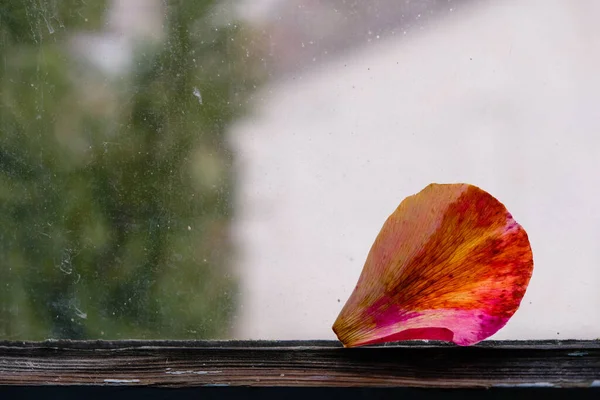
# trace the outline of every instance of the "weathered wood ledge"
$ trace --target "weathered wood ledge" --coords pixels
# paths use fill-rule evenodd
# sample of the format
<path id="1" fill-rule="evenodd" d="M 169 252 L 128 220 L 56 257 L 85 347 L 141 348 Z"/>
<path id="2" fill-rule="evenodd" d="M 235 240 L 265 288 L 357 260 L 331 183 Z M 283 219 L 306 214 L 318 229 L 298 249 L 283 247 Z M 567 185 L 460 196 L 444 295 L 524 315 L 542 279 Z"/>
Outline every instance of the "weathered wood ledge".
<path id="1" fill-rule="evenodd" d="M 407 342 L 348 349 L 333 341 L 127 341 L 55 341 L 33 342 L 0 341 L 0 385 L 36 386 L 41 385 L 105 385 L 171 387 L 226 386 L 297 387 L 397 387 L 442 388 L 545 387 L 562 388 L 600 388 L 600 341 L 487 341 L 471 347 L 459 347 L 445 343 Z"/>

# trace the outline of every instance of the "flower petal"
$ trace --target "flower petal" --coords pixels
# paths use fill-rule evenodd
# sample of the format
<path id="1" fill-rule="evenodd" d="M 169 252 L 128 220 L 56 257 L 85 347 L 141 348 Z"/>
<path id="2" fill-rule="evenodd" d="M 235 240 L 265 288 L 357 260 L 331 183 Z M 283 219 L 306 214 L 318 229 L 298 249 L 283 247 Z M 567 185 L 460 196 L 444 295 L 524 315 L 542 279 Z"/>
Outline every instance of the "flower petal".
<path id="1" fill-rule="evenodd" d="M 492 335 L 504 326 L 520 305 L 533 270 L 532 252 L 526 232 L 513 218 L 502 203 L 480 188 L 466 184 L 431 184 L 417 194 L 406 198 L 384 224 L 371 249 L 356 287 L 333 325 L 333 330 L 346 347 L 402 340 L 425 339 L 450 341 L 460 345 L 472 345 Z"/>

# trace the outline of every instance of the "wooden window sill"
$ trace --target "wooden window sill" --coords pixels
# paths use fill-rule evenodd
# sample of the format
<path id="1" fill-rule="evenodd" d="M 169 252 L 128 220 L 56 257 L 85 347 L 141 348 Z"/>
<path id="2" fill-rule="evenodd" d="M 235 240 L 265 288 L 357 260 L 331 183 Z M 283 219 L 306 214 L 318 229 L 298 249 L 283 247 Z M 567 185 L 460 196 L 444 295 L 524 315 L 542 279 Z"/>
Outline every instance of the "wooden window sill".
<path id="1" fill-rule="evenodd" d="M 114 386 L 187 387 L 255 386 L 260 387 L 359 387 L 466 388 L 589 388 L 600 390 L 600 341 L 487 341 L 472 347 L 458 347 L 446 344 L 416 342 L 346 349 L 334 341 L 128 341 L 88 341 L 0 342 L 0 385 L 35 386 L 88 385 Z"/>

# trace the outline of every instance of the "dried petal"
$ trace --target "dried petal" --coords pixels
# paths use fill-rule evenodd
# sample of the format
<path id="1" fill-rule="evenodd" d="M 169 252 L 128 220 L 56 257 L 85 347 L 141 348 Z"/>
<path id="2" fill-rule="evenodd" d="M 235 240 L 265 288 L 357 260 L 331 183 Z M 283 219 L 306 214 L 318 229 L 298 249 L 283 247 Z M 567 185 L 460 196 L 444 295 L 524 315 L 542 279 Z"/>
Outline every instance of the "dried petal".
<path id="1" fill-rule="evenodd" d="M 466 184 L 431 184 L 415 195 L 406 198 L 384 224 L 371 249 L 356 287 L 333 325 L 333 330 L 346 347 L 394 341 L 421 339 L 450 341 L 463 346 L 474 344 L 490 336 L 503 327 L 518 308 L 533 272 L 533 257 L 526 232 L 513 218 L 502 203 L 480 188 Z"/>

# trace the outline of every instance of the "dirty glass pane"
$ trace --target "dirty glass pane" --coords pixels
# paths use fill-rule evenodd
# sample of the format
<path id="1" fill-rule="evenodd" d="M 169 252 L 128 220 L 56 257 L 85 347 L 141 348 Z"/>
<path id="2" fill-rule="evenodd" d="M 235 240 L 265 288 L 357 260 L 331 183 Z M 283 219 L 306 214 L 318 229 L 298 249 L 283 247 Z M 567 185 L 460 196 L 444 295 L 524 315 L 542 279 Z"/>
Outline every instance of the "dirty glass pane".
<path id="1" fill-rule="evenodd" d="M 594 132 L 600 130 L 600 77 L 600 45 L 596 20 L 600 7 L 596 2 L 443 0 L 239 0 L 0 1 L 0 339 L 35 340 L 50 338 L 93 339 L 334 339 L 331 325 L 354 287 L 370 247 L 383 222 L 403 198 L 432 183 L 474 183 L 500 199 L 529 233 L 535 260 L 534 275 L 519 311 L 495 339 L 596 338 L 600 336 L 599 268 L 600 212 L 600 145 Z"/>
<path id="2" fill-rule="evenodd" d="M 237 21 L 231 10 L 215 1 L 8 1 L 0 1 L 0 227 L 0 247 L 2 286 L 0 293 L 0 337 L 9 339 L 82 338 L 210 338 L 228 335 L 239 302 L 237 277 L 233 268 L 229 233 L 233 209 L 233 158 L 224 133 L 233 119 L 247 110 L 248 98 L 260 80 L 258 54 L 251 43 L 255 34 Z"/>

